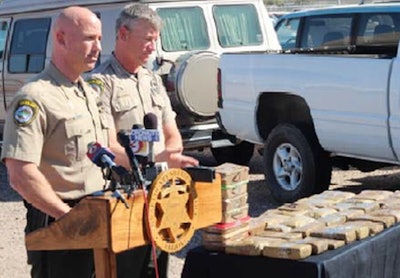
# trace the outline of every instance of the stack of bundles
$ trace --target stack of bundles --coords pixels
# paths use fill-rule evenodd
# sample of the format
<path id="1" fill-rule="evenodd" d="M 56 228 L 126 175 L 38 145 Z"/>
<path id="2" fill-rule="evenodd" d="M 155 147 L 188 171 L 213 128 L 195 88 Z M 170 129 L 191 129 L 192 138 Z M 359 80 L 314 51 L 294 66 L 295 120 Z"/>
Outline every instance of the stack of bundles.
<path id="1" fill-rule="evenodd" d="M 225 163 L 215 168 L 216 172 L 221 176 L 222 204 L 222 217 L 221 222 L 204 229 L 202 234 L 203 240 L 203 245 L 210 250 L 224 251 L 226 245 L 233 242 L 249 237 L 249 224 L 250 218 L 248 214 L 248 208 L 247 198 L 248 200 L 247 186 L 249 178 L 249 168 L 245 166 L 242 166 L 230 163 Z"/>
<path id="2" fill-rule="evenodd" d="M 228 242 L 224 248 L 225 252 L 229 254 L 237 254 L 254 256 L 261 255 L 275 258 L 296 259 L 303 259 L 312 255 L 321 253 L 331 249 L 335 249 L 352 242 L 373 236 L 400 221 L 400 191 L 395 192 L 382 190 L 365 190 L 357 194 L 349 192 L 328 190 L 310 197 L 301 199 L 293 203 L 287 203 L 275 209 L 270 209 L 258 217 L 250 219 L 249 226 L 249 236 L 239 241 Z"/>

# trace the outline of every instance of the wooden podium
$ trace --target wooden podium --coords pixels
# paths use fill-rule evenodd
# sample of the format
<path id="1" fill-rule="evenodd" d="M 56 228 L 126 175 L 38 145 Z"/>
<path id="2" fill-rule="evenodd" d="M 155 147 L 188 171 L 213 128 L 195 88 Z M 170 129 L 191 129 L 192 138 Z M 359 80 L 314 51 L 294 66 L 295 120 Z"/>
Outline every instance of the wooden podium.
<path id="1" fill-rule="evenodd" d="M 55 250 L 78 249 L 93 249 L 94 253 L 95 269 L 97 278 L 116 278 L 116 259 L 115 254 L 136 247 L 150 243 L 149 234 L 146 227 L 145 202 L 143 191 L 137 190 L 130 197 L 126 197 L 127 208 L 123 202 L 117 199 L 110 194 L 98 197 L 87 197 L 80 201 L 68 214 L 44 228 L 39 229 L 26 235 L 25 240 L 27 250 Z M 221 184 L 221 177 L 217 173 L 212 182 L 190 182 L 194 189 L 193 197 L 197 203 L 193 225 L 196 230 L 221 221 L 222 213 Z"/>

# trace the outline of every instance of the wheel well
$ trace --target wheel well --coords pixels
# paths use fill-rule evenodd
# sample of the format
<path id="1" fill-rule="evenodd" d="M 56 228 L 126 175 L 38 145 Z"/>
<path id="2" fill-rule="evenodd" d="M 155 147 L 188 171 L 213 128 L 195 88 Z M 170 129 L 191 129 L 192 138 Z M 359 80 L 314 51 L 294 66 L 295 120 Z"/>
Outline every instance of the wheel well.
<path id="1" fill-rule="evenodd" d="M 309 107 L 303 98 L 298 96 L 285 93 L 264 93 L 260 96 L 256 114 L 257 124 L 260 135 L 265 141 L 266 139 L 273 128 L 277 125 L 283 123 L 290 123 L 296 126 L 308 135 L 310 140 L 316 140 L 315 130 Z"/>

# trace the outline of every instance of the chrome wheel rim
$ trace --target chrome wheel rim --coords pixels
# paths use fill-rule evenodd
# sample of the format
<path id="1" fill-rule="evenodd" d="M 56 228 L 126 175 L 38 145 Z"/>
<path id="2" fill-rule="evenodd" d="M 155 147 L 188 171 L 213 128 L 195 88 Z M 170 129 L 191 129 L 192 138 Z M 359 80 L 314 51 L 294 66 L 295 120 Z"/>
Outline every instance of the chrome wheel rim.
<path id="1" fill-rule="evenodd" d="M 276 150 L 273 159 L 273 169 L 275 177 L 280 186 L 286 190 L 290 191 L 294 190 L 298 187 L 301 182 L 303 174 L 303 169 L 301 157 L 299 151 L 292 144 L 284 143 L 279 146 Z"/>

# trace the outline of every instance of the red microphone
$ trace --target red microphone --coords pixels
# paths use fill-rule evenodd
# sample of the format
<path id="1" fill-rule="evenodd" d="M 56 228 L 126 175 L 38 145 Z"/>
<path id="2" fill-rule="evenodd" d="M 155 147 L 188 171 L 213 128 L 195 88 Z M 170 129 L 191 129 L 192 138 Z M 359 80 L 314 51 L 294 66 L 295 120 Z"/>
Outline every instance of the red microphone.
<path id="1" fill-rule="evenodd" d="M 88 148 L 87 156 L 93 163 L 102 168 L 110 168 L 110 169 L 116 166 L 114 162 L 115 155 L 108 149 L 101 146 L 101 144 L 97 142 L 91 142 L 93 143 L 89 143 Z"/>

